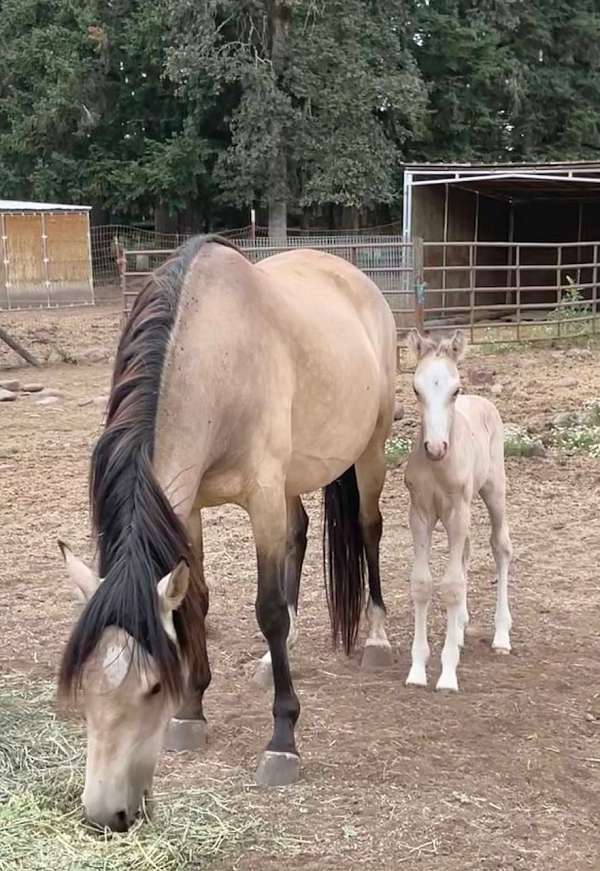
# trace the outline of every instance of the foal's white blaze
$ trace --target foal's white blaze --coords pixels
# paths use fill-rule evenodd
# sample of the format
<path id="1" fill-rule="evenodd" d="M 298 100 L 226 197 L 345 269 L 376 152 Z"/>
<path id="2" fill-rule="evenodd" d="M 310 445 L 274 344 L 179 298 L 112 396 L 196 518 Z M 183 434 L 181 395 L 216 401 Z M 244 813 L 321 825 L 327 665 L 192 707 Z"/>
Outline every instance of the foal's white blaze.
<path id="1" fill-rule="evenodd" d="M 430 458 L 436 460 L 443 459 L 448 450 L 451 429 L 454 412 L 454 403 L 460 388 L 460 382 L 455 363 L 447 359 L 433 356 L 424 359 L 417 369 L 414 380 L 414 388 L 421 407 L 423 441 L 426 452 Z"/>

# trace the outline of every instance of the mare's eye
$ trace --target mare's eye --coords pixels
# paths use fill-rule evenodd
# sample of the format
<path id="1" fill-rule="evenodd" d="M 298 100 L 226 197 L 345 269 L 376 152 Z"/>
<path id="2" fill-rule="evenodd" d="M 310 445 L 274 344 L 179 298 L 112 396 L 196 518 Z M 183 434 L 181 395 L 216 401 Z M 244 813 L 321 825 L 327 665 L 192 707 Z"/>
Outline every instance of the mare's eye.
<path id="1" fill-rule="evenodd" d="M 149 696 L 154 696 L 161 692 L 161 684 L 158 682 L 153 686 L 149 692 Z"/>
<path id="2" fill-rule="evenodd" d="M 419 397 L 419 393 L 416 387 L 413 384 L 413 389 L 414 393 L 417 398 Z"/>
<path id="3" fill-rule="evenodd" d="M 456 398 L 460 393 L 460 388 L 457 388 L 453 394 L 453 397 Z"/>

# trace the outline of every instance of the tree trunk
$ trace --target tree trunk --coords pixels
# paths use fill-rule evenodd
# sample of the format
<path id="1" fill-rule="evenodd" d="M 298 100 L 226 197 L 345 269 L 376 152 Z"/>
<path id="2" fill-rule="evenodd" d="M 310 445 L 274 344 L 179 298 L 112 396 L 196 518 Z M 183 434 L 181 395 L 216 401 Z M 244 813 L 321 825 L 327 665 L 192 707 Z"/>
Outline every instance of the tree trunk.
<path id="1" fill-rule="evenodd" d="M 280 119 L 273 118 L 273 132 L 274 150 L 269 182 L 268 200 L 269 210 L 269 238 L 277 244 L 287 244 L 287 196 L 288 192 L 287 175 L 287 158 L 285 136 Z M 277 86 L 280 89 L 287 59 L 287 43 L 290 15 L 289 0 L 273 0 L 271 15 L 271 62 Z"/>
<path id="2" fill-rule="evenodd" d="M 269 214 L 268 223 L 270 240 L 276 244 L 287 244 L 287 170 L 285 152 L 281 142 L 276 158 L 273 162 L 271 172 L 271 180 L 269 202 Z"/>
<path id="3" fill-rule="evenodd" d="M 155 232 L 166 234 L 177 234 L 177 218 L 171 215 L 167 206 L 164 202 L 160 202 L 155 206 L 154 213 L 154 222 Z"/>

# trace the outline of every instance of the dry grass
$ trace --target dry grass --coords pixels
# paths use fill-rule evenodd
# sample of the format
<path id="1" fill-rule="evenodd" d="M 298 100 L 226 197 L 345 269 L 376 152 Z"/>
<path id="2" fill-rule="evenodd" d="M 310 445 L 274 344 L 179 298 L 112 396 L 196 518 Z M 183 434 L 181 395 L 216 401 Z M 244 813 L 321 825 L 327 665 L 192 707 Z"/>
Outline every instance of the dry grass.
<path id="1" fill-rule="evenodd" d="M 79 871 L 97 869 L 116 871 L 180 871 L 207 865 L 211 859 L 226 857 L 232 862 L 236 854 L 268 842 L 270 854 L 282 852 L 289 856 L 297 847 L 294 838 L 284 837 L 255 813 L 251 800 L 247 800 L 239 775 L 221 781 L 216 789 L 189 789 L 156 794 L 156 812 L 152 819 L 139 820 L 128 833 L 113 835 L 92 830 L 82 818 L 81 807 L 82 776 L 84 769 L 84 741 L 80 728 L 57 718 L 50 708 L 55 689 L 48 683 L 27 685 L 23 678 L 3 675 L 0 679 L 0 868 L 7 871 Z"/>

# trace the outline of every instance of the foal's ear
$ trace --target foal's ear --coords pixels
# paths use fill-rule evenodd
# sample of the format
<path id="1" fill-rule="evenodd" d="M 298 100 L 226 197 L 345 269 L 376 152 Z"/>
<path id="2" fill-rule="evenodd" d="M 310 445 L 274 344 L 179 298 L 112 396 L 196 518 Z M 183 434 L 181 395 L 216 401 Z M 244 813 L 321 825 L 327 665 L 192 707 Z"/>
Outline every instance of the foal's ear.
<path id="1" fill-rule="evenodd" d="M 416 329 L 412 329 L 408 334 L 407 339 L 407 348 L 412 351 L 419 360 L 421 357 L 435 349 L 435 343 L 430 339 L 421 335 Z"/>
<path id="2" fill-rule="evenodd" d="M 100 584 L 100 580 L 94 572 L 83 561 L 76 557 L 68 546 L 63 541 L 58 541 L 58 545 L 64 558 L 68 574 L 72 582 L 77 599 L 84 604 L 92 597 Z"/>
<path id="3" fill-rule="evenodd" d="M 467 346 L 467 340 L 463 330 L 456 330 L 452 336 L 448 341 L 448 353 L 451 358 L 458 362 L 464 357 Z"/>
<path id="4" fill-rule="evenodd" d="M 165 612 L 170 612 L 179 608 L 185 597 L 188 591 L 190 574 L 189 566 L 186 561 L 181 560 L 173 571 L 162 578 L 158 585 L 157 590 L 161 609 Z"/>

